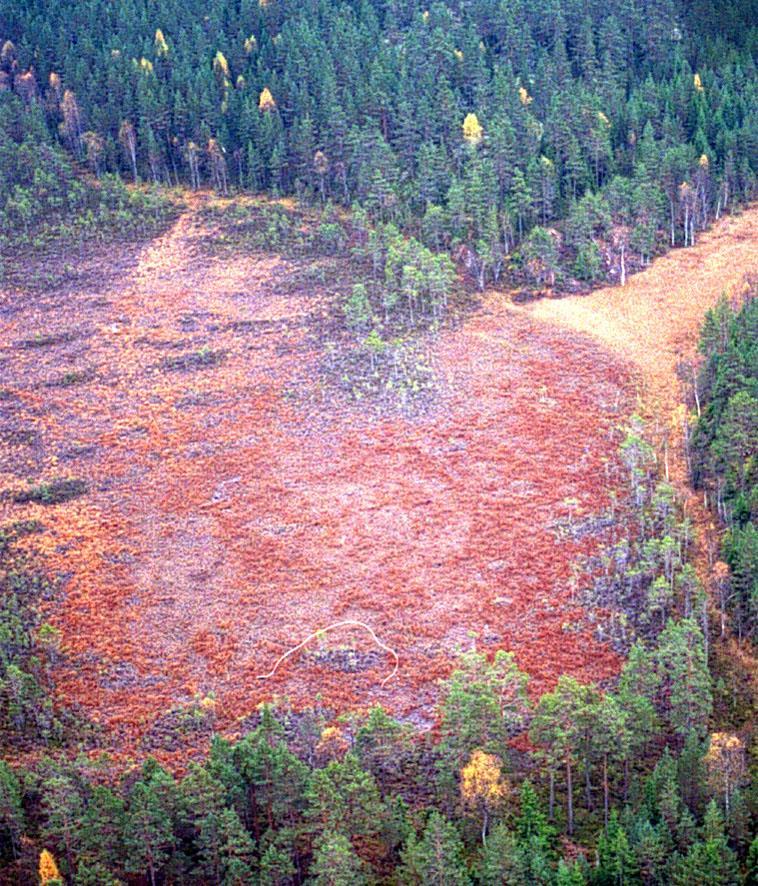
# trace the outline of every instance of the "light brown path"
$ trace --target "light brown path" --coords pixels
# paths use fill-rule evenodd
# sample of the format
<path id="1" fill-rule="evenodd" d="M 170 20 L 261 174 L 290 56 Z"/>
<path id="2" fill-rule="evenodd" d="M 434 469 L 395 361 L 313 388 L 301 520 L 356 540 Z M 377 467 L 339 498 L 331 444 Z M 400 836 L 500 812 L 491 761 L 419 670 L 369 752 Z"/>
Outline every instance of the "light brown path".
<path id="1" fill-rule="evenodd" d="M 727 217 L 718 222 L 711 231 L 701 235 L 694 248 L 675 250 L 658 259 L 645 271 L 631 277 L 625 287 L 600 288 L 589 295 L 540 300 L 525 309 L 532 318 L 557 324 L 591 335 L 616 355 L 626 359 L 640 371 L 642 404 L 661 432 L 674 421 L 682 400 L 677 364 L 694 358 L 703 317 L 723 293 L 732 294 L 742 285 L 746 274 L 758 272 L 758 207 L 739 215 Z"/>

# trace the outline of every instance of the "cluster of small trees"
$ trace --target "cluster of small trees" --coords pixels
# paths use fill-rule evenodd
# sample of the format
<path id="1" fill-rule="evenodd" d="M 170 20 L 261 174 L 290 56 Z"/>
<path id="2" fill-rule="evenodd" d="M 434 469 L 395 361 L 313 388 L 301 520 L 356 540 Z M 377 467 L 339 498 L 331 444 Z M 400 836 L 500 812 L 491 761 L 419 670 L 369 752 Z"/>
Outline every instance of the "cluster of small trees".
<path id="1" fill-rule="evenodd" d="M 64 729 L 54 713 L 52 702 L 46 690 L 48 683 L 48 666 L 57 651 L 58 634 L 51 626 L 41 623 L 36 607 L 39 597 L 49 589 L 45 578 L 29 569 L 14 548 L 15 542 L 26 530 L 22 526 L 14 530 L 0 530 L 0 665 L 0 727 L 9 738 L 33 740 L 42 744 L 60 740 Z"/>
<path id="2" fill-rule="evenodd" d="M 411 325 L 419 320 L 440 319 L 447 309 L 449 295 L 456 277 L 454 265 L 446 253 L 434 253 L 412 237 L 406 237 L 391 223 L 370 226 L 364 213 L 357 209 L 353 219 L 356 241 L 352 248 L 352 256 L 370 267 L 370 285 L 357 284 L 346 306 L 348 321 L 351 325 L 360 326 L 370 323 L 375 309 L 371 302 L 379 302 L 384 321 L 388 322 L 398 315 L 404 316 Z"/>
<path id="3" fill-rule="evenodd" d="M 621 459 L 627 480 L 629 497 L 634 506 L 635 522 L 634 532 L 621 531 L 621 536 L 608 543 L 590 565 L 591 581 L 581 594 L 584 603 L 607 613 L 607 618 L 600 629 L 604 637 L 625 653 L 637 637 L 652 641 L 665 628 L 671 616 L 679 609 L 686 619 L 692 619 L 700 625 L 707 649 L 708 637 L 707 596 L 689 559 L 694 530 L 689 520 L 679 518 L 673 486 L 662 480 L 655 481 L 655 452 L 642 435 L 642 423 L 635 417 L 621 448 Z"/>

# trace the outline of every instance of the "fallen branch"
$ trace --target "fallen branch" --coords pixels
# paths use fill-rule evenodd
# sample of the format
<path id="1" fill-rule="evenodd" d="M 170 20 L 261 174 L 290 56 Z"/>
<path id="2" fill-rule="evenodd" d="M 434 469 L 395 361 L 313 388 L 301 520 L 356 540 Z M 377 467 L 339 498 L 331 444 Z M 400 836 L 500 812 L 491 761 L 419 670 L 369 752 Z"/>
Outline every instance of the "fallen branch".
<path id="1" fill-rule="evenodd" d="M 368 625 L 359 621 L 348 620 L 332 624 L 326 627 L 314 632 L 297 645 L 293 647 L 280 656 L 269 673 L 262 675 L 257 675 L 257 679 L 268 679 L 274 676 L 280 664 L 286 659 L 301 649 L 313 639 L 326 632 L 344 626 L 358 626 L 368 631 L 375 643 L 381 648 L 393 656 L 395 661 L 394 669 L 381 683 L 381 688 L 396 675 L 399 667 L 399 657 L 396 651 L 386 645 L 379 640 L 372 628 Z"/>

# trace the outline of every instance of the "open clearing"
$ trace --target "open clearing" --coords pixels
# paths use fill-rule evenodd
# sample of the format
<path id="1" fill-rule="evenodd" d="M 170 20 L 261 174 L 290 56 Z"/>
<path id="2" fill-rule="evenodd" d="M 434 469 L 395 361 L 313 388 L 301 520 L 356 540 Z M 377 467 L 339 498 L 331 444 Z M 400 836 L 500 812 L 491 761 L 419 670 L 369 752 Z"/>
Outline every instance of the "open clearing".
<path id="1" fill-rule="evenodd" d="M 619 482 L 614 455 L 641 376 L 653 414 L 668 418 L 677 401 L 675 363 L 693 347 L 703 311 L 756 261 L 756 211 L 723 222 L 693 249 L 668 256 L 622 288 L 515 308 L 507 295 L 491 294 L 464 323 L 439 335 L 431 354 L 441 393 L 423 416 L 379 415 L 330 395 L 322 382 L 319 325 L 331 309 L 329 284 L 307 283 L 296 263 L 266 253 L 211 259 L 200 248 L 207 233 L 196 198 L 168 232 L 144 248 L 119 249 L 84 286 L 41 293 L 2 293 L 0 304 L 0 433 L 2 441 L 0 524 L 37 518 L 46 529 L 29 540 L 61 577 L 61 591 L 48 605 L 47 618 L 61 630 L 66 657 L 56 673 L 58 695 L 104 726 L 104 747 L 135 751 L 168 710 L 214 693 L 217 729 L 228 732 L 261 701 L 278 694 L 298 706 L 317 703 L 329 714 L 378 703 L 424 727 L 438 687 L 461 649 L 513 650 L 539 691 L 564 672 L 585 680 L 604 680 L 618 671 L 618 656 L 596 639 L 588 615 L 571 602 L 572 565 L 602 542 L 610 491 Z M 339 629 L 284 663 L 270 681 L 258 680 L 285 650 L 321 627 L 347 618 L 364 621 L 401 657 L 397 677 L 380 686 L 394 664 L 360 629 Z M 14 493 L 63 477 L 84 481 L 86 492 L 56 504 L 14 500 Z M 159 742 L 149 747 L 165 762 L 184 751 Z"/>

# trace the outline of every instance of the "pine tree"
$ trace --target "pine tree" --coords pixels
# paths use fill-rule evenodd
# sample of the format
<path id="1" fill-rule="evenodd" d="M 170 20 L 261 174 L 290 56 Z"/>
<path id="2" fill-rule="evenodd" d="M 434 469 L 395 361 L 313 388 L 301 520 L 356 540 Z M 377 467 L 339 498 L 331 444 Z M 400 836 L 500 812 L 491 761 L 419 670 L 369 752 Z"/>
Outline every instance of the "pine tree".
<path id="1" fill-rule="evenodd" d="M 21 797 L 21 787 L 18 778 L 6 762 L 0 760 L 0 858 L 14 858 L 18 852 L 20 839 L 25 830 L 25 819 Z"/>
<path id="2" fill-rule="evenodd" d="M 520 813 L 515 823 L 516 847 L 514 862 L 517 873 L 516 882 L 538 886 L 548 886 L 552 883 L 554 866 L 556 856 L 555 847 L 556 832 L 548 823 L 538 798 L 531 784 L 527 781 L 522 786 L 520 800 Z"/>
<path id="3" fill-rule="evenodd" d="M 664 712 L 671 728 L 684 739 L 692 731 L 703 735 L 712 709 L 711 680 L 706 661 L 702 631 L 692 619 L 683 619 L 679 621 L 670 620 L 659 638 L 656 656 L 656 666 L 662 682 Z"/>
<path id="4" fill-rule="evenodd" d="M 73 874 L 75 867 L 75 860 L 81 841 L 80 821 L 83 813 L 83 803 L 81 795 L 72 779 L 62 774 L 54 774 L 42 782 L 42 798 L 41 803 L 45 819 L 45 834 L 48 840 L 53 841 L 60 847 L 65 857 L 67 873 Z"/>
<path id="5" fill-rule="evenodd" d="M 160 872 L 170 857 L 175 840 L 173 826 L 174 811 L 176 806 L 175 786 L 170 776 L 153 761 L 149 761 L 143 768 L 142 775 L 130 791 L 124 838 L 125 849 L 124 868 L 128 873 L 147 873 L 151 886 L 156 886 Z"/>
<path id="6" fill-rule="evenodd" d="M 495 825 L 492 829 L 486 843 L 483 847 L 475 868 L 476 882 L 486 886 L 500 886 L 504 883 L 515 883 L 520 872 L 517 856 L 517 846 L 514 833 L 502 822 Z"/>
<path id="7" fill-rule="evenodd" d="M 686 856 L 675 868 L 672 873 L 672 881 L 675 886 L 696 883 L 706 886 L 730 886 L 738 881 L 739 876 L 736 856 L 727 844 L 722 817 L 715 802 L 711 801 L 707 809 L 702 829 L 702 839 L 694 844 Z"/>
<path id="8" fill-rule="evenodd" d="M 517 220 L 519 240 L 523 239 L 526 228 L 529 222 L 533 197 L 522 171 L 518 166 L 514 171 L 508 199 L 509 207 Z"/>
<path id="9" fill-rule="evenodd" d="M 281 847 L 271 844 L 266 849 L 260 857 L 260 886 L 292 886 L 297 871 L 290 854 Z"/>
<path id="10" fill-rule="evenodd" d="M 595 881 L 602 886 L 625 886 L 639 882 L 639 871 L 636 859 L 630 847 L 628 838 L 625 830 L 620 823 L 617 811 L 614 809 L 610 815 L 608 827 L 602 832 L 598 842 L 598 870 Z"/>
<path id="11" fill-rule="evenodd" d="M 228 808 L 215 812 L 209 812 L 197 822 L 198 830 L 197 843 L 199 847 L 201 861 L 200 870 L 209 882 L 223 883 L 227 886 L 249 883 L 253 876 L 254 842 L 244 828 L 236 812 Z"/>
<path id="12" fill-rule="evenodd" d="M 305 797 L 308 803 L 306 815 L 314 832 L 318 834 L 327 832 L 342 834 L 351 839 L 355 838 L 366 839 L 375 837 L 379 830 L 384 808 L 375 780 L 361 768 L 353 752 L 347 754 L 342 762 L 332 761 L 324 769 L 312 771 L 305 790 Z"/>
<path id="13" fill-rule="evenodd" d="M 316 886 L 360 886 L 369 882 L 365 872 L 365 865 L 357 855 L 350 842 L 343 834 L 326 831 L 316 845 L 313 862 L 310 870 L 311 882 Z"/>
<path id="14" fill-rule="evenodd" d="M 566 776 L 567 832 L 572 835 L 574 828 L 574 808 L 573 799 L 575 767 L 581 755 L 585 754 L 587 749 L 583 740 L 596 697 L 594 689 L 580 684 L 572 678 L 562 674 L 555 690 L 542 696 L 530 728 L 530 738 L 536 743 L 551 751 L 555 758 L 561 760 Z"/>
<path id="15" fill-rule="evenodd" d="M 587 881 L 578 862 L 569 865 L 562 859 L 560 859 L 556 873 L 555 886 L 584 886 Z"/>
<path id="16" fill-rule="evenodd" d="M 117 793 L 101 785 L 96 785 L 88 800 L 84 814 L 78 825 L 81 835 L 81 855 L 93 860 L 105 869 L 111 871 L 119 869 L 124 857 L 123 835 L 125 824 L 125 809 L 123 800 Z"/>
<path id="17" fill-rule="evenodd" d="M 471 881 L 464 859 L 464 848 L 458 832 L 453 825 L 436 811 L 432 811 L 421 839 L 411 835 L 402 852 L 402 872 L 403 882 L 420 886 L 433 883 L 437 886 L 467 886 Z"/>

